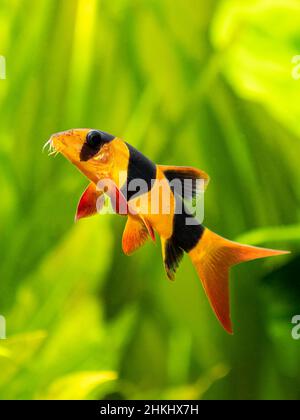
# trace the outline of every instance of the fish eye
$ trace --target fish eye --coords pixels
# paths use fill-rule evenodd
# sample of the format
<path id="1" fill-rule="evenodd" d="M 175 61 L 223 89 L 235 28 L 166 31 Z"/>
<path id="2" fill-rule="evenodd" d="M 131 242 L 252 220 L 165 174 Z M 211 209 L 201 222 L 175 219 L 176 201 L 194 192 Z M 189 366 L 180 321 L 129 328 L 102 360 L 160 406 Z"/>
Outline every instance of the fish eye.
<path id="1" fill-rule="evenodd" d="M 94 157 L 101 150 L 102 146 L 112 141 L 115 137 L 107 133 L 100 131 L 96 130 L 92 130 L 87 134 L 85 142 L 80 153 L 80 160 L 83 161 L 87 161 Z"/>
<path id="2" fill-rule="evenodd" d="M 102 136 L 101 132 L 94 130 L 88 133 L 86 140 L 87 145 L 91 148 L 94 149 L 98 149 L 105 141 Z"/>

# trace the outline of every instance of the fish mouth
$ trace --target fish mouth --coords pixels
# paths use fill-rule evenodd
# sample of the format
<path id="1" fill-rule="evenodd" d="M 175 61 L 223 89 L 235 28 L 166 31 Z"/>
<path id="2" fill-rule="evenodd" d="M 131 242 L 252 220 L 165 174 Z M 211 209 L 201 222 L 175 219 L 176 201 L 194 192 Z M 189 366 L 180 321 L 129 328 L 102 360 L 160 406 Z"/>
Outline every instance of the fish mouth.
<path id="1" fill-rule="evenodd" d="M 48 149 L 48 155 L 50 156 L 54 155 L 55 156 L 60 153 L 73 162 L 78 160 L 79 158 L 80 151 L 84 142 L 85 135 L 87 130 L 70 130 L 54 134 L 51 137 L 46 143 L 43 150 Z M 82 131 L 84 132 L 82 135 Z"/>

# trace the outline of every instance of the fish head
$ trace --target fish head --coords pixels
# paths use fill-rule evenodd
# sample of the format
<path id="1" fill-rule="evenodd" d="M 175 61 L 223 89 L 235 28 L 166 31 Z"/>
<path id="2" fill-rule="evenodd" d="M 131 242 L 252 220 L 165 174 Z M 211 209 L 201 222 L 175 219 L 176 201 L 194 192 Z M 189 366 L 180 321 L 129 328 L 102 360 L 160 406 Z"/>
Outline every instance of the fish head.
<path id="1" fill-rule="evenodd" d="M 112 166 L 114 149 L 112 143 L 115 137 L 99 130 L 89 129 L 75 129 L 55 134 L 51 137 L 47 144 L 50 148 L 50 152 L 56 153 L 60 153 L 72 163 L 93 182 L 97 182 L 101 179 L 109 177 L 109 173 Z"/>

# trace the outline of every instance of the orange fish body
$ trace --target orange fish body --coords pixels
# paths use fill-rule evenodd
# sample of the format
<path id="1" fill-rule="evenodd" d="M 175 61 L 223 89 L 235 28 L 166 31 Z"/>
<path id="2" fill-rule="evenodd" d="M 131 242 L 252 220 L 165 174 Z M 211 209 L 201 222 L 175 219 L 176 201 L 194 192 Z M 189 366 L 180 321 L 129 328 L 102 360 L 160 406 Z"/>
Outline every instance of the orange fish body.
<path id="1" fill-rule="evenodd" d="M 215 314 L 226 331 L 232 334 L 232 325 L 230 316 L 229 271 L 231 267 L 240 263 L 261 258 L 286 254 L 286 252 L 248 246 L 232 242 L 217 235 L 201 225 L 186 206 L 186 201 L 197 199 L 209 183 L 209 177 L 205 172 L 189 167 L 171 167 L 156 165 L 134 148 L 119 138 L 97 130 L 77 129 L 53 135 L 48 143 L 51 149 L 61 153 L 77 167 L 91 182 L 81 197 L 76 214 L 76 220 L 92 216 L 101 210 L 105 201 L 105 195 L 109 196 L 116 212 L 128 218 L 122 242 L 124 252 L 129 256 L 144 244 L 149 237 L 154 241 L 156 232 L 161 238 L 163 258 L 168 278 L 173 279 L 184 253 L 187 253 L 193 262 Z"/>

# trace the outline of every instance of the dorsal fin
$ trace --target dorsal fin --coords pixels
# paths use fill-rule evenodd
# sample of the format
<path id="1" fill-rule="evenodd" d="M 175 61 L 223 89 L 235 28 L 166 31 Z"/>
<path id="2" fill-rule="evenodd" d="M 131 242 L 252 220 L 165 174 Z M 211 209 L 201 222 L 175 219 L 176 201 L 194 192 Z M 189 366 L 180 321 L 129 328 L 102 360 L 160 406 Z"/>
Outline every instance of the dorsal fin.
<path id="1" fill-rule="evenodd" d="M 186 199 L 191 199 L 195 198 L 200 194 L 204 192 L 208 185 L 210 180 L 209 176 L 203 171 L 190 167 L 163 166 L 159 166 L 159 168 L 164 174 L 168 180 L 172 185 L 178 179 L 181 183 L 182 187 L 182 192 L 181 196 Z"/>

